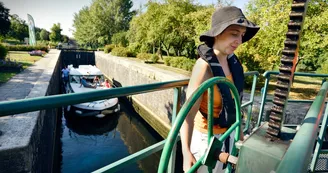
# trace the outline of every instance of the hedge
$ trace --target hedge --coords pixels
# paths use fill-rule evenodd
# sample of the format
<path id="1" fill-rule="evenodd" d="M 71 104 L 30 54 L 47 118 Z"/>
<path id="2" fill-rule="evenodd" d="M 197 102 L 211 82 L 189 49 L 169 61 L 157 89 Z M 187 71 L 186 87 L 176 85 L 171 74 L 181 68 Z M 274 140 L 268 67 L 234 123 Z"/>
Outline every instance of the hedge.
<path id="1" fill-rule="evenodd" d="M 111 45 L 105 45 L 104 52 L 106 53 L 110 53 L 112 50 L 113 49 L 116 47 L 114 44 L 109 44 Z"/>
<path id="2" fill-rule="evenodd" d="M 112 49 L 111 54 L 115 56 L 126 57 L 135 57 L 135 56 L 133 52 L 129 51 L 129 49 L 124 47 L 114 47 L 116 48 Z"/>
<path id="3" fill-rule="evenodd" d="M 6 55 L 7 57 L 7 52 L 8 52 L 7 48 L 1 44 L 0 45 L 0 59 L 5 59 Z"/>
<path id="4" fill-rule="evenodd" d="M 49 50 L 47 46 L 32 46 L 20 45 L 17 45 L 13 46 L 6 46 L 7 50 L 10 51 L 28 51 L 39 50 L 47 52 L 49 52 Z"/>
<path id="5" fill-rule="evenodd" d="M 136 57 L 141 60 L 142 60 L 146 63 L 150 62 L 154 63 L 158 62 L 159 58 L 159 56 L 155 54 L 143 53 L 138 53 Z"/>
<path id="6" fill-rule="evenodd" d="M 192 69 L 196 61 L 195 59 L 191 59 L 184 57 L 165 57 L 164 60 L 165 65 L 174 67 L 182 69 L 189 71 L 192 71 Z"/>

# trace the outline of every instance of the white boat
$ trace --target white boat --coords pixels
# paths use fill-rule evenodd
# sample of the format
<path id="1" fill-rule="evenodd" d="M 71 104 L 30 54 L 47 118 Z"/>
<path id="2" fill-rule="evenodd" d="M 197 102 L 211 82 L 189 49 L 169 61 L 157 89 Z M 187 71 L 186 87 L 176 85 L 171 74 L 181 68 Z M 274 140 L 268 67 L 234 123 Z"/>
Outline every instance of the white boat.
<path id="1" fill-rule="evenodd" d="M 104 77 L 102 73 L 96 66 L 88 65 L 81 65 L 80 64 L 78 68 L 74 68 L 73 65 L 69 65 L 68 67 L 70 71 L 69 74 L 69 83 L 65 90 L 69 93 L 79 93 L 92 91 L 96 90 L 111 89 L 100 85 L 104 81 Z M 117 98 L 113 98 L 109 99 L 102 100 L 89 102 L 73 105 L 67 109 L 72 109 L 77 114 L 81 116 L 90 116 L 103 117 L 107 114 L 118 112 L 120 110 L 120 106 Z M 93 84 L 93 81 L 96 76 L 99 78 L 99 82 L 97 84 Z M 81 83 L 83 77 L 85 81 Z"/>

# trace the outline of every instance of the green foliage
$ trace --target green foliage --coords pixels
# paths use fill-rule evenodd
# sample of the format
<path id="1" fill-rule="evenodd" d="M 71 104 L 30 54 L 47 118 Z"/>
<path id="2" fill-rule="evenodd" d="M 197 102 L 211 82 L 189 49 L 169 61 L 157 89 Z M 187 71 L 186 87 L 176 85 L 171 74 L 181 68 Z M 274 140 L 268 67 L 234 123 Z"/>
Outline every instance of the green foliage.
<path id="1" fill-rule="evenodd" d="M 164 59 L 164 63 L 168 66 L 170 66 L 186 70 L 187 71 L 192 71 L 192 69 L 196 61 L 195 59 L 191 59 L 184 57 L 167 57 L 165 58 Z"/>
<path id="2" fill-rule="evenodd" d="M 75 38 L 79 44 L 100 45 L 104 45 L 109 43 L 115 33 L 117 33 L 128 30 L 130 21 L 135 14 L 135 11 L 130 11 L 133 5 L 131 0 L 94 0 L 89 7 L 85 6 L 79 12 L 74 14 L 73 26 L 76 28 L 75 32 L 73 33 Z"/>
<path id="3" fill-rule="evenodd" d="M 42 30 L 41 28 L 35 27 L 35 37 L 36 41 L 39 40 L 41 40 L 40 35 L 40 34 Z"/>
<path id="4" fill-rule="evenodd" d="M 314 71 L 321 67 L 323 60 L 319 60 L 322 55 L 328 55 L 328 22 L 327 24 L 328 18 L 328 5 L 327 1 L 323 0 L 314 0 L 309 2 L 309 5 L 306 18 L 305 19 L 304 27 L 304 32 L 301 41 L 300 53 L 299 54 L 301 60 L 300 63 L 304 67 L 299 70 L 308 71 Z M 327 56 L 323 57 L 327 59 Z"/>
<path id="5" fill-rule="evenodd" d="M 62 35 L 62 39 L 61 39 L 63 43 L 68 43 L 69 39 L 69 37 L 65 35 Z"/>
<path id="6" fill-rule="evenodd" d="M 159 59 L 159 56 L 156 54 L 142 53 L 138 53 L 136 57 L 139 59 L 145 61 L 143 62 L 148 62 L 157 63 Z"/>
<path id="7" fill-rule="evenodd" d="M 261 72 L 274 69 L 281 64 L 280 63 L 281 52 L 284 47 L 285 35 L 287 31 L 287 24 L 289 21 L 289 15 L 292 1 L 288 0 L 271 1 L 263 0 L 250 0 L 246 9 L 247 18 L 258 24 L 261 28 L 257 35 L 253 39 L 239 47 L 236 53 L 248 70 L 256 70 Z M 298 69 L 305 70 L 315 70 L 321 65 L 318 61 L 318 57 L 326 52 L 328 47 L 328 25 L 326 21 L 328 20 L 328 3 L 324 0 L 314 0 L 309 2 L 309 5 L 304 24 L 302 37 L 300 42 L 299 59 L 301 59 Z"/>
<path id="8" fill-rule="evenodd" d="M 152 54 L 151 57 L 150 61 L 153 63 L 157 63 L 159 59 L 159 56 L 155 54 Z"/>
<path id="9" fill-rule="evenodd" d="M 122 47 L 114 47 L 116 48 L 112 49 L 111 54 L 115 56 L 126 57 L 134 57 L 133 53 L 128 50 L 128 48 Z"/>
<path id="10" fill-rule="evenodd" d="M 1 43 L 0 46 L 0 59 L 5 59 L 5 58 L 7 55 L 8 51 L 5 46 L 4 47 Z"/>
<path id="11" fill-rule="evenodd" d="M 137 58 L 141 60 L 142 60 L 146 61 L 151 59 L 152 55 L 153 54 L 145 53 L 138 53 L 136 57 Z"/>
<path id="12" fill-rule="evenodd" d="M 0 2 L 0 36 L 5 36 L 8 32 L 10 28 L 9 11 L 10 10 L 5 7 L 4 6 L 2 2 Z"/>
<path id="13" fill-rule="evenodd" d="M 126 47 L 128 45 L 128 41 L 126 37 L 127 33 L 128 32 L 119 32 L 117 33 L 116 33 L 112 36 L 111 41 L 113 44 L 118 45 L 124 47 Z"/>
<path id="14" fill-rule="evenodd" d="M 47 31 L 48 30 L 42 29 L 40 33 L 40 40 L 44 40 L 48 41 L 49 39 L 49 32 Z"/>
<path id="15" fill-rule="evenodd" d="M 50 41 L 55 42 L 60 42 L 62 38 L 61 33 L 62 29 L 61 28 L 60 23 L 56 23 L 58 24 L 53 24 L 52 29 L 51 27 L 51 32 L 49 37 L 50 39 Z"/>
<path id="16" fill-rule="evenodd" d="M 28 37 L 29 35 L 28 31 L 28 27 L 25 21 L 19 18 L 19 16 L 14 14 L 10 18 L 11 23 L 10 28 L 10 30 L 7 35 L 12 38 L 19 40 L 23 42 L 25 37 Z"/>
<path id="17" fill-rule="evenodd" d="M 203 6 L 196 4 L 191 0 L 182 1 L 180 0 L 168 0 L 163 2 L 153 1 L 149 1 L 147 5 L 147 11 L 134 17 L 130 23 L 130 29 L 128 33 L 129 44 L 132 44 L 140 50 L 136 52 L 146 52 L 153 53 L 157 50 L 167 56 L 173 55 L 178 56 L 184 55 L 190 58 L 196 58 L 196 47 L 199 43 L 199 35 L 210 28 L 211 20 L 211 16 L 214 10 L 213 6 Z M 222 2 L 219 2 L 221 6 Z"/>
<path id="18" fill-rule="evenodd" d="M 49 50 L 47 46 L 32 46 L 20 45 L 17 45 L 13 46 L 6 46 L 6 49 L 9 51 L 26 51 L 41 50 L 46 52 L 50 51 Z"/>
<path id="19" fill-rule="evenodd" d="M 318 61 L 320 65 L 320 66 L 316 71 L 317 73 L 328 74 L 328 52 L 325 52 L 327 53 L 321 55 L 318 59 Z"/>
<path id="20" fill-rule="evenodd" d="M 112 50 L 113 49 L 117 46 L 113 44 L 108 44 L 110 45 L 106 45 L 104 49 L 105 54 L 106 53 L 110 53 Z"/>

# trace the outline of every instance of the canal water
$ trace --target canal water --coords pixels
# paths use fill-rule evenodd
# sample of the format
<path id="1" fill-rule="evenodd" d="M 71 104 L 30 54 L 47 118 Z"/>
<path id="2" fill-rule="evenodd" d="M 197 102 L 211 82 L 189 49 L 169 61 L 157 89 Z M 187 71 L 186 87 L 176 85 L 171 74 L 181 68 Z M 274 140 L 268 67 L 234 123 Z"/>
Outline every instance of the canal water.
<path id="1" fill-rule="evenodd" d="M 63 110 L 61 121 L 59 148 L 61 154 L 59 157 L 59 166 L 58 170 L 63 173 L 85 173 L 94 171 L 116 161 L 132 154 L 151 145 L 163 140 L 154 130 L 141 119 L 139 115 L 134 112 L 132 107 L 121 103 L 121 112 L 114 114 L 110 114 L 102 118 L 88 118 L 78 117 L 74 114 Z M 117 172 L 127 172 L 131 173 L 148 172 L 150 173 L 157 172 L 161 151 L 129 166 Z"/>

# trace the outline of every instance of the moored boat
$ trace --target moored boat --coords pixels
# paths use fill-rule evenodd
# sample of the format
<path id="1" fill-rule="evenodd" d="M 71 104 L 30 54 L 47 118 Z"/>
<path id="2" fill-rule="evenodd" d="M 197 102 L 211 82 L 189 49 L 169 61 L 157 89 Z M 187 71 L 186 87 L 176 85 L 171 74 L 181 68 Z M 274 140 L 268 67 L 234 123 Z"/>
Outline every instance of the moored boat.
<path id="1" fill-rule="evenodd" d="M 81 65 L 77 68 L 75 68 L 71 65 L 67 67 L 70 69 L 69 76 L 69 82 L 67 87 L 66 85 L 66 92 L 71 93 L 79 93 L 88 92 L 96 90 L 111 89 L 105 86 L 107 85 L 102 85 L 102 81 L 104 81 L 104 76 L 100 70 L 96 66 L 88 65 Z M 77 115 L 82 116 L 90 116 L 103 117 L 108 114 L 117 112 L 121 109 L 117 98 L 110 98 L 112 99 L 107 99 L 89 102 L 77 104 L 76 105 L 72 105 L 67 109 L 74 111 Z"/>

